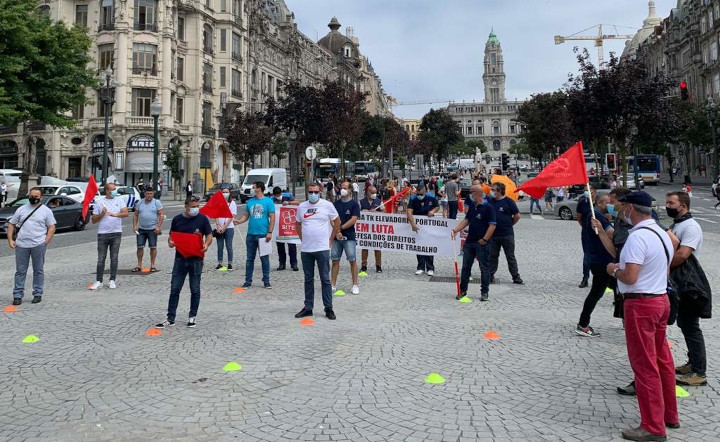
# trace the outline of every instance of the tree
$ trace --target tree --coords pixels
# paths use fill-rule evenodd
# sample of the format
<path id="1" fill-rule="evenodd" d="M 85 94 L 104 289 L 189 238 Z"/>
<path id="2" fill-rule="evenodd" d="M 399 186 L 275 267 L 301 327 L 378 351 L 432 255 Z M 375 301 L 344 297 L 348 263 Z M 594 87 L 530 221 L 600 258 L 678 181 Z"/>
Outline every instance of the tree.
<path id="1" fill-rule="evenodd" d="M 542 163 L 545 158 L 552 157 L 558 150 L 562 151 L 571 146 L 574 140 L 571 134 L 571 121 L 568 114 L 567 104 L 568 98 L 563 91 L 535 94 L 518 109 L 517 121 L 525 125 L 525 130 L 519 135 L 528 147 L 528 154 Z"/>
<path id="2" fill-rule="evenodd" d="M 270 147 L 270 152 L 271 162 L 274 157 L 275 161 L 275 167 L 280 167 L 280 162 L 285 158 L 288 153 L 288 138 L 283 135 L 276 135 L 272 140 Z"/>
<path id="3" fill-rule="evenodd" d="M 246 164 L 250 163 L 253 168 L 255 165 L 255 156 L 262 155 L 269 147 L 272 140 L 272 131 L 265 123 L 265 115 L 260 113 L 247 113 L 237 109 L 226 122 L 227 141 L 235 159 Z"/>
<path id="4" fill-rule="evenodd" d="M 181 163 L 183 157 L 181 147 L 181 141 L 172 142 L 167 154 L 165 164 L 168 168 L 171 174 L 171 177 L 175 183 L 175 188 L 180 189 L 180 181 L 183 177 L 183 170 L 181 170 Z M 180 192 L 175 192 L 176 197 L 180 196 Z"/>
<path id="5" fill-rule="evenodd" d="M 425 155 L 435 156 L 438 163 L 448 158 L 452 146 L 463 140 L 463 136 L 460 127 L 446 110 L 437 110 L 431 109 L 422 119 L 420 126 L 420 130 L 419 139 L 424 147 Z"/>

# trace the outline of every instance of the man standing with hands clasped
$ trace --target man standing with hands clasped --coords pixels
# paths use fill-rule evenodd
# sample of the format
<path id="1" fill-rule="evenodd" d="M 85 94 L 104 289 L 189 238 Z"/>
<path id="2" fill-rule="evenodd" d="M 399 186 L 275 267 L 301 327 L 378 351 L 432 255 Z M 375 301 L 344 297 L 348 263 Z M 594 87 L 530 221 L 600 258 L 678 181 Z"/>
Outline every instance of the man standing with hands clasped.
<path id="1" fill-rule="evenodd" d="M 666 427 L 679 428 L 679 419 L 677 407 L 673 358 L 667 344 L 666 331 L 670 310 L 670 304 L 667 294 L 667 282 L 669 267 L 673 254 L 673 247 L 669 235 L 652 219 L 651 196 L 643 191 L 635 191 L 617 201 L 625 203 L 625 216 L 630 219 L 633 227 L 625 244 L 621 251 L 619 263 L 607 264 L 606 272 L 617 279 L 618 287 L 624 298 L 624 324 L 629 360 L 635 376 L 635 386 L 641 417 L 640 427 L 621 431 L 624 439 L 639 441 L 666 441 Z"/>
<path id="2" fill-rule="evenodd" d="M 481 301 L 489 301 L 490 272 L 490 248 L 489 243 L 492 239 L 496 226 L 496 213 L 492 206 L 485 200 L 482 185 L 472 185 L 470 191 L 472 202 L 464 219 L 452 231 L 453 242 L 458 233 L 469 226 L 469 231 L 463 249 L 463 261 L 460 286 L 461 293 L 456 299 L 467 296 L 467 292 L 472 266 L 476 259 L 480 262 L 481 270 Z"/>
<path id="3" fill-rule="evenodd" d="M 98 238 L 97 245 L 98 257 L 96 271 L 96 282 L 89 287 L 93 291 L 101 288 L 103 284 L 103 277 L 108 249 L 110 250 L 110 278 L 108 288 L 116 289 L 116 281 L 119 257 L 118 259 L 122 235 L 122 219 L 128 217 L 129 213 L 126 204 L 123 199 L 117 198 L 118 194 L 115 183 L 108 183 L 104 185 L 105 198 L 96 198 L 93 210 L 92 223 L 98 225 Z"/>
<path id="4" fill-rule="evenodd" d="M 144 253 L 144 247 L 147 241 L 150 251 L 150 264 L 151 272 L 157 271 L 156 267 L 157 245 L 157 238 L 161 230 L 164 218 L 164 209 L 162 204 L 159 200 L 154 198 L 154 192 L 152 188 L 147 188 L 144 193 L 145 198 L 136 203 L 133 219 L 133 230 L 137 236 L 137 265 L 131 272 L 141 272 Z"/>
<path id="5" fill-rule="evenodd" d="M 242 287 L 247 288 L 251 287 L 254 268 L 254 261 L 259 248 L 259 241 L 270 242 L 272 239 L 272 233 L 275 223 L 275 205 L 272 199 L 264 195 L 265 185 L 263 182 L 259 181 L 253 184 L 254 197 L 247 201 L 245 212 L 240 219 L 233 222 L 237 225 L 249 220 L 248 232 L 246 239 L 246 245 L 247 253 L 245 273 L 245 282 Z M 269 255 L 261 255 L 260 258 L 263 274 L 262 278 L 265 289 L 271 289 L 270 278 L 270 264 Z"/>
<path id="6" fill-rule="evenodd" d="M 419 232 L 420 228 L 415 223 L 414 215 L 419 215 L 433 217 L 440 207 L 436 199 L 426 195 L 426 189 L 424 185 L 418 185 L 415 195 L 408 202 L 407 218 L 414 232 Z M 420 276 L 425 270 L 429 276 L 434 276 L 434 257 L 431 255 L 417 255 L 417 260 L 418 264 L 415 274 Z"/>

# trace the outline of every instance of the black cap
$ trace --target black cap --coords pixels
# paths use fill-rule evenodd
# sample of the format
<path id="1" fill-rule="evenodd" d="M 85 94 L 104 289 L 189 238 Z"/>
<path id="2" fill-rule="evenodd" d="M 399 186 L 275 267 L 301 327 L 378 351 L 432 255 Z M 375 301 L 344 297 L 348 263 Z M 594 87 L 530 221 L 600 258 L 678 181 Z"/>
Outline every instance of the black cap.
<path id="1" fill-rule="evenodd" d="M 627 195 L 617 200 L 620 202 L 639 205 L 639 206 L 652 207 L 652 198 L 647 192 L 643 191 L 633 191 Z"/>

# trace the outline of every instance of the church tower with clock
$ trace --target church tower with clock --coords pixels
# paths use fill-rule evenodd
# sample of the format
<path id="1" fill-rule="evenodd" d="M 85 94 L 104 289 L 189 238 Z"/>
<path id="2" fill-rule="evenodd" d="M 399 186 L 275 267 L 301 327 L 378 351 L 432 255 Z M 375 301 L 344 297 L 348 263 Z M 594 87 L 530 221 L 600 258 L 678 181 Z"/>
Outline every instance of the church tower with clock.
<path id="1" fill-rule="evenodd" d="M 505 101 L 505 79 L 504 66 L 502 50 L 500 43 L 494 31 L 491 31 L 485 48 L 483 81 L 485 88 L 485 103 L 492 103 L 497 104 Z"/>

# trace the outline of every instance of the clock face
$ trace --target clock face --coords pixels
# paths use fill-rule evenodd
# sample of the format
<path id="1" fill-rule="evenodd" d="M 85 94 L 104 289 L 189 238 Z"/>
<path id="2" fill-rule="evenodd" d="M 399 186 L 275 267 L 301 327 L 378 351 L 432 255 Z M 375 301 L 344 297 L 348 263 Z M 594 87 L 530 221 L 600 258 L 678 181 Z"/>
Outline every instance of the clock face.
<path id="1" fill-rule="evenodd" d="M 493 86 L 497 86 L 498 83 L 497 80 L 493 80 L 492 82 Z"/>

